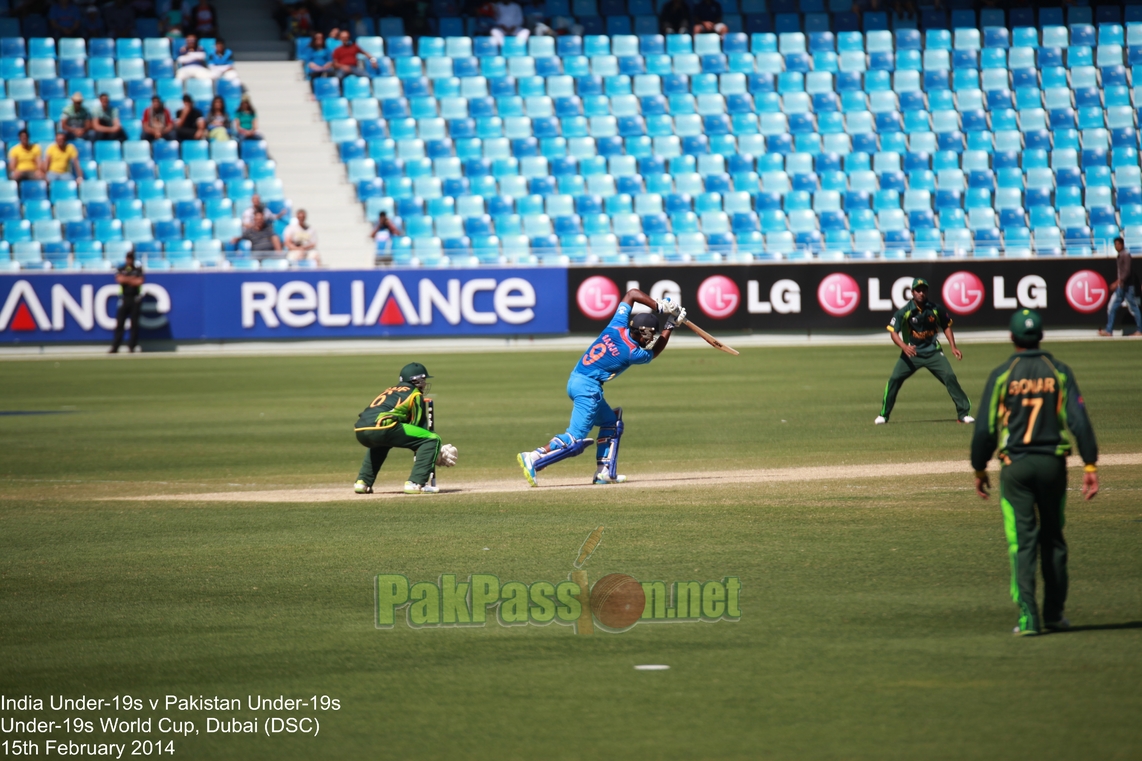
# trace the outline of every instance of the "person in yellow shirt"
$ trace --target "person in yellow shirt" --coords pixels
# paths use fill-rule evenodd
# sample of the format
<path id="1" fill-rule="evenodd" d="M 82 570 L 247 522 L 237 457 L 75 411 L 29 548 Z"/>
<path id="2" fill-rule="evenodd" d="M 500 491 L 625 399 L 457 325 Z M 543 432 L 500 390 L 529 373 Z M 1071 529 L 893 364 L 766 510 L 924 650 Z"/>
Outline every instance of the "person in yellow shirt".
<path id="1" fill-rule="evenodd" d="M 66 134 L 62 132 L 57 132 L 55 143 L 48 147 L 42 166 L 48 181 L 76 179 L 77 183 L 83 180 L 82 169 L 78 160 L 78 153 L 75 146 L 67 142 Z"/>
<path id="2" fill-rule="evenodd" d="M 30 143 L 28 130 L 19 130 L 19 143 L 10 149 L 8 155 L 8 165 L 10 180 L 42 180 L 44 176 L 41 166 L 41 150 L 39 145 Z"/>

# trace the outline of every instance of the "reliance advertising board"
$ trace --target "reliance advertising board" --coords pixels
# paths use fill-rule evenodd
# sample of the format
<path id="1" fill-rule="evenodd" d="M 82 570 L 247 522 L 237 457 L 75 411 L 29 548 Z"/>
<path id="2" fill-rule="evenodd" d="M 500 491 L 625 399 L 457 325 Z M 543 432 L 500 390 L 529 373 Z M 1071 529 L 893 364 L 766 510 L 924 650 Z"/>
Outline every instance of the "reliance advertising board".
<path id="1" fill-rule="evenodd" d="M 912 261 L 856 263 L 773 264 L 714 267 L 624 267 L 569 271 L 569 302 L 572 306 L 569 322 L 571 332 L 591 332 L 601 327 L 626 289 L 637 286 L 656 298 L 668 295 L 678 296 L 696 322 L 726 330 L 818 331 L 883 328 L 896 310 L 908 301 L 913 277 L 925 277 L 931 284 L 930 298 L 948 308 L 960 328 L 1005 328 L 1013 310 L 1023 307 L 1040 310 L 1048 327 L 1095 326 L 1105 323 L 1110 283 L 1115 277 L 1114 259 L 967 261 Z"/>
<path id="2" fill-rule="evenodd" d="M 546 335 L 595 332 L 611 317 L 624 290 L 635 284 L 653 296 L 678 295 L 696 321 L 726 331 L 750 330 L 811 331 L 880 329 L 908 298 L 912 277 L 926 277 L 932 285 L 931 297 L 951 311 L 959 328 L 1003 328 L 1017 307 L 1042 310 L 1047 326 L 1096 326 L 1103 322 L 1115 269 L 1114 259 L 1051 259 L 1047 260 L 923 261 L 641 267 L 265 272 L 149 273 L 140 324 L 144 340 L 213 341 L 325 338 Z M 118 288 L 111 274 L 46 272 L 0 276 L 0 344 L 109 341 L 118 304 Z"/>
<path id="3" fill-rule="evenodd" d="M 567 332 L 566 269 L 518 269 L 291 272 L 273 273 L 148 273 L 140 325 L 143 339 L 201 340 L 275 339 L 558 334 Z M 110 274 L 42 274 L 0 275 L 0 343 L 108 341 L 114 328 L 119 289 Z"/>

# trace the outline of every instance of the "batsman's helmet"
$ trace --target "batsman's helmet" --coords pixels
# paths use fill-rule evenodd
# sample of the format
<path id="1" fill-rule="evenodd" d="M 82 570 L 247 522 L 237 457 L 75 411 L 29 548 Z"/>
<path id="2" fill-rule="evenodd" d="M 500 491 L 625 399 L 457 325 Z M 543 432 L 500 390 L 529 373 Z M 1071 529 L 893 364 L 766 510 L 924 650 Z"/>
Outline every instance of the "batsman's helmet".
<path id="1" fill-rule="evenodd" d="M 659 322 L 655 314 L 648 312 L 635 314 L 631 321 L 631 333 L 641 345 L 645 346 L 654 338 L 655 334 L 659 327 Z"/>

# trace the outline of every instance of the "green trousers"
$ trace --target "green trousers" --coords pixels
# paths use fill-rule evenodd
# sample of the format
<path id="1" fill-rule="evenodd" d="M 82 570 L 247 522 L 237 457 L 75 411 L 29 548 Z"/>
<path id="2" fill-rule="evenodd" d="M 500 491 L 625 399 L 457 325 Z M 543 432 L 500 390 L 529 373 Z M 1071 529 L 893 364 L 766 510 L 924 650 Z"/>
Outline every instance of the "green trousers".
<path id="1" fill-rule="evenodd" d="M 1067 547 L 1063 534 L 1067 479 L 1065 459 L 1054 455 L 1029 454 L 1002 468 L 999 481 L 999 493 L 1012 574 L 1011 595 L 1020 609 L 1019 627 L 1023 630 L 1041 631 L 1041 623 L 1058 621 L 1063 618 L 1068 584 L 1067 567 Z M 1041 620 L 1036 601 L 1036 559 L 1040 552 L 1045 591 Z"/>
<path id="2" fill-rule="evenodd" d="M 971 407 L 970 400 L 962 389 L 949 362 L 941 351 L 930 355 L 909 357 L 901 354 L 885 387 L 881 415 L 887 420 L 893 410 L 899 390 L 905 381 L 921 368 L 926 368 L 945 386 L 955 405 L 958 420 L 969 414 Z"/>
<path id="3" fill-rule="evenodd" d="M 406 424 L 398 424 L 390 428 L 361 430 L 356 432 L 358 441 L 364 446 L 368 448 L 357 478 L 372 487 L 390 450 L 394 448 L 409 449 L 415 453 L 414 464 L 408 480 L 419 485 L 425 485 L 434 471 L 441 446 L 441 439 L 437 434 L 424 428 Z"/>

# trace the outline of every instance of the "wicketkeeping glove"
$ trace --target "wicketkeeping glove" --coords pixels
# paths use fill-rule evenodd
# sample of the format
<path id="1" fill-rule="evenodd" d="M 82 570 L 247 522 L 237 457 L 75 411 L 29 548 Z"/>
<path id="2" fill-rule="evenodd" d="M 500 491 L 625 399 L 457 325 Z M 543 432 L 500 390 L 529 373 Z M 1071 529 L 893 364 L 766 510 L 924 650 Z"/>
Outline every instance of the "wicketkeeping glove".
<path id="1" fill-rule="evenodd" d="M 437 466 L 450 467 L 456 465 L 458 451 L 456 447 L 450 444 L 446 444 L 441 447 L 436 463 Z"/>

